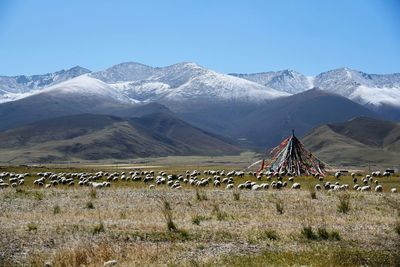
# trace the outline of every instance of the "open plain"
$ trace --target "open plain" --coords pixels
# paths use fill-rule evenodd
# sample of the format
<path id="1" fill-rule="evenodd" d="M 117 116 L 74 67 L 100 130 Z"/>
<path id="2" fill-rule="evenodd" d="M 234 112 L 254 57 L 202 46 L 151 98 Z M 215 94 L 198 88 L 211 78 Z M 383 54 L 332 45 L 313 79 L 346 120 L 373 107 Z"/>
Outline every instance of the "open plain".
<path id="1" fill-rule="evenodd" d="M 119 266 L 292 266 L 306 265 L 311 266 L 399 266 L 400 259 L 400 194 L 391 192 L 392 188 L 400 188 L 400 177 L 396 175 L 385 177 L 374 177 L 368 181 L 372 191 L 358 191 L 353 189 L 354 182 L 350 174 L 343 174 L 339 179 L 330 174 L 322 179 L 311 177 L 262 177 L 258 179 L 247 172 L 241 177 L 232 174 L 233 167 L 225 168 L 222 174 L 222 166 L 201 166 L 194 175 L 194 166 L 159 167 L 143 170 L 101 166 L 65 167 L 17 167 L 10 166 L 1 168 L 0 173 L 28 173 L 22 185 L 0 189 L 0 266 L 100 266 L 115 263 Z M 93 178 L 89 185 L 79 185 L 80 178 L 75 176 L 73 185 L 59 183 L 46 188 L 53 178 L 45 178 L 43 186 L 33 183 L 47 172 L 68 177 L 75 173 L 86 173 L 88 178 L 101 171 L 105 173 L 99 178 Z M 260 184 L 269 184 L 268 189 L 237 189 L 247 181 Z M 194 176 L 199 180 L 211 177 L 210 184 L 203 186 L 190 185 L 190 181 Z M 332 184 L 349 185 L 347 190 L 326 190 L 325 185 L 328 181 Z M 154 179 L 144 183 L 145 173 L 154 171 Z M 280 181 L 288 185 L 274 190 L 272 184 Z M 361 184 L 366 173 L 357 173 L 357 184 Z M 94 185 L 108 181 L 111 186 L 94 188 Z M 234 182 L 232 188 L 228 189 L 226 179 L 230 176 Z M 158 176 L 166 177 L 166 183 L 156 184 Z M 220 186 L 214 185 L 215 176 L 220 176 Z M 382 185 L 382 192 L 373 191 L 377 184 Z M 140 173 L 141 179 L 133 180 L 134 172 Z M 295 183 L 301 184 L 301 189 L 291 189 Z M 219 175 L 211 175 L 209 170 L 219 171 Z M 177 181 L 181 184 L 179 188 L 171 189 Z M 316 183 L 322 186 L 320 190 L 315 188 Z M 115 173 L 112 179 L 107 179 L 111 173 Z M 174 173 L 173 179 L 167 178 Z M 167 184 L 170 179 L 173 183 Z"/>

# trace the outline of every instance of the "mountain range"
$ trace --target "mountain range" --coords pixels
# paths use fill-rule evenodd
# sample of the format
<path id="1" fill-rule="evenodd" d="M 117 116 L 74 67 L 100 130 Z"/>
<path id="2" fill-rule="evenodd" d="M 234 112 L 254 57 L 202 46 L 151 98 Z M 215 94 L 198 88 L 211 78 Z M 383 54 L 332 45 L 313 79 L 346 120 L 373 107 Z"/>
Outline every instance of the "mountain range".
<path id="1" fill-rule="evenodd" d="M 191 62 L 180 63 L 165 67 L 151 67 L 139 63 L 130 62 L 118 64 L 102 71 L 92 72 L 79 66 L 49 74 L 28 76 L 0 77 L 0 129 L 2 141 L 0 148 L 9 151 L 12 147 L 6 146 L 7 142 L 14 145 L 15 150 L 26 152 L 26 148 L 32 146 L 41 148 L 49 141 L 52 147 L 43 151 L 57 151 L 49 160 L 75 158 L 90 159 L 169 155 L 206 154 L 204 150 L 179 146 L 164 136 L 158 139 L 162 143 L 145 142 L 156 133 L 140 124 L 137 120 L 157 114 L 160 123 L 163 119 L 175 124 L 185 123 L 186 127 L 200 130 L 208 137 L 220 140 L 219 145 L 207 148 L 208 154 L 239 153 L 239 148 L 263 151 L 277 144 L 294 129 L 301 136 L 322 125 L 342 122 L 361 116 L 377 119 L 400 120 L 400 74 L 369 74 L 345 68 L 325 72 L 312 77 L 288 70 L 250 74 L 224 74 L 213 71 Z M 34 143 L 35 138 L 28 138 L 29 142 L 21 143 L 6 140 L 14 135 L 28 137 L 17 133 L 28 131 L 34 136 L 42 128 L 46 129 L 46 124 L 59 117 L 61 121 L 72 117 L 81 121 L 117 118 L 135 129 L 135 134 L 141 133 L 134 138 L 122 138 L 128 148 L 135 138 L 148 144 L 145 151 L 128 153 L 122 149 L 119 155 L 116 151 L 108 153 L 108 148 L 97 154 L 90 151 L 89 146 L 82 146 L 73 153 L 67 149 L 60 149 L 62 143 L 72 147 L 77 147 L 68 140 L 45 138 L 39 144 Z M 98 137 L 100 132 L 104 133 L 113 128 L 119 129 L 122 124 L 110 123 L 106 128 L 90 130 L 90 134 L 78 137 L 86 140 Z M 198 134 L 185 144 L 197 142 Z M 106 140 L 108 145 L 119 141 Z M 185 134 L 173 140 L 185 139 Z M 41 149 L 33 149 L 34 154 L 38 154 Z M 65 131 L 60 122 L 57 127 Z M 42 161 L 46 157 L 33 157 Z M 169 147 L 173 143 L 176 149 Z"/>

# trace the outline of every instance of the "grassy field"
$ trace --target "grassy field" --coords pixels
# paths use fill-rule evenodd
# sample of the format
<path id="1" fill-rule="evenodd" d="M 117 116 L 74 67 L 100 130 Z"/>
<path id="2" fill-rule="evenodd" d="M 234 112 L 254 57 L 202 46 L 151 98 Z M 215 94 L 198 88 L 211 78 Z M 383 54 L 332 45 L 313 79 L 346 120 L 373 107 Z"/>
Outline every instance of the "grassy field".
<path id="1" fill-rule="evenodd" d="M 200 189 L 184 184 L 182 190 L 172 190 L 165 185 L 150 189 L 142 182 L 124 181 L 112 182 L 111 188 L 93 189 L 76 185 L 72 187 L 64 186 L 49 188 L 37 188 L 31 183 L 37 176 L 32 174 L 21 187 L 0 189 L 0 266 L 43 266 L 47 262 L 54 266 L 102 266 L 105 261 L 117 260 L 119 266 L 345 266 L 400 266 L 400 194 L 389 193 L 390 187 L 400 188 L 400 177 L 377 178 L 384 189 L 383 193 L 350 191 L 342 192 L 313 191 L 314 184 L 321 182 L 314 178 L 300 177 L 294 179 L 302 185 L 302 190 L 285 189 L 261 191 L 237 190 L 209 187 Z M 56 172 L 95 172 L 101 169 L 109 171 L 130 171 L 132 166 L 60 166 L 46 167 L 9 166 L 0 168 L 0 172 L 36 173 L 50 170 Z M 169 173 L 182 174 L 187 170 L 222 169 L 229 170 L 235 168 L 218 162 L 212 166 L 201 165 L 160 167 L 153 163 L 152 167 L 156 172 L 162 169 Z M 261 182 L 250 176 L 235 179 L 235 185 L 248 180 Z M 351 177 L 345 176 L 338 182 L 353 185 Z M 337 182 L 333 176 L 327 176 L 324 181 Z"/>

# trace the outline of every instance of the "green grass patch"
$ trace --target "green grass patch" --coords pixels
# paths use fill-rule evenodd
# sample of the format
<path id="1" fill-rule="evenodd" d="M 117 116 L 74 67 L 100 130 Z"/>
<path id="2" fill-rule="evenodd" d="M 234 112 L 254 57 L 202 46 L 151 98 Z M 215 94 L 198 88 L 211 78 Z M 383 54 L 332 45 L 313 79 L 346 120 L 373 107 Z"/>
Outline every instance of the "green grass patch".
<path id="1" fill-rule="evenodd" d="M 207 266 L 231 266 L 235 267 L 256 266 L 335 266 L 339 267 L 366 266 L 398 266 L 399 262 L 399 256 L 397 251 L 385 251 L 367 250 L 351 247 L 316 246 L 304 251 L 286 251 L 282 252 L 276 251 L 265 251 L 260 255 L 230 255 L 222 256 L 219 260 L 204 264 Z"/>

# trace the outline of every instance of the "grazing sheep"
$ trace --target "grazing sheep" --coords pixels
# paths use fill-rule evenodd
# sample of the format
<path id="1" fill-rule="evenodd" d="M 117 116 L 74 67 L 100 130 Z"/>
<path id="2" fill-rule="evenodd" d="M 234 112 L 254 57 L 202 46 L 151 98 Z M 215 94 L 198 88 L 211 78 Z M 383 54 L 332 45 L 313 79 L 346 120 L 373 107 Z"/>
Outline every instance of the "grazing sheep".
<path id="1" fill-rule="evenodd" d="M 151 185 L 150 184 L 149 189 L 154 189 L 155 187 L 155 185 Z"/>
<path id="2" fill-rule="evenodd" d="M 336 172 L 334 176 L 335 176 L 336 179 L 339 179 L 342 174 L 341 172 Z"/>
<path id="3" fill-rule="evenodd" d="M 291 188 L 294 189 L 300 189 L 301 187 L 300 183 L 294 183 Z"/>
<path id="4" fill-rule="evenodd" d="M 251 189 L 251 190 L 256 191 L 257 191 L 261 189 L 261 186 L 257 185 L 253 185 Z"/>
<path id="5" fill-rule="evenodd" d="M 226 189 L 232 189 L 234 185 L 232 184 L 227 184 Z"/>
<path id="6" fill-rule="evenodd" d="M 319 190 L 317 191 L 321 190 L 321 185 L 320 184 L 316 184 L 315 186 L 315 190 Z"/>
<path id="7" fill-rule="evenodd" d="M 366 186 L 362 186 L 360 189 L 360 191 L 370 191 L 371 189 L 372 188 L 368 185 Z"/>
<path id="8" fill-rule="evenodd" d="M 382 185 L 377 185 L 375 188 L 375 192 L 382 192 L 382 189 L 383 191 Z"/>
<path id="9" fill-rule="evenodd" d="M 267 190 L 269 188 L 269 184 L 267 183 L 263 183 L 260 185 L 263 189 Z"/>
<path id="10" fill-rule="evenodd" d="M 324 185 L 325 190 L 329 190 L 331 185 L 330 182 L 326 182 Z"/>
<path id="11" fill-rule="evenodd" d="M 391 190 L 391 193 L 397 193 L 397 189 L 395 188 L 391 188 L 390 192 Z"/>

